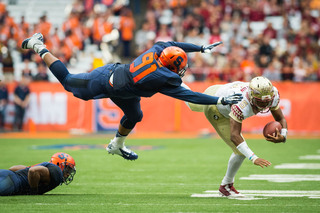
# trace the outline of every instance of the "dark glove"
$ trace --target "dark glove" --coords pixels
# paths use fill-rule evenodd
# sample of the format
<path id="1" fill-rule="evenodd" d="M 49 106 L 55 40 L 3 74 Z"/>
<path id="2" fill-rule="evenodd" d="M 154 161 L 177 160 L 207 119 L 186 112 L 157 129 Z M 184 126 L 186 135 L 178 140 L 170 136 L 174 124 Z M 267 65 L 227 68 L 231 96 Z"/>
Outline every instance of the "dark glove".
<path id="1" fill-rule="evenodd" d="M 212 44 L 208 45 L 202 45 L 201 48 L 201 52 L 204 53 L 212 53 L 214 50 L 213 51 L 214 47 L 215 47 L 223 43 L 220 41 L 218 42 L 216 42 Z"/>
<path id="2" fill-rule="evenodd" d="M 235 104 L 242 100 L 243 98 L 242 94 L 241 93 L 237 93 L 237 94 L 230 95 L 226 97 L 220 97 L 218 101 L 218 103 L 221 103 L 223 105 L 230 105 Z"/>

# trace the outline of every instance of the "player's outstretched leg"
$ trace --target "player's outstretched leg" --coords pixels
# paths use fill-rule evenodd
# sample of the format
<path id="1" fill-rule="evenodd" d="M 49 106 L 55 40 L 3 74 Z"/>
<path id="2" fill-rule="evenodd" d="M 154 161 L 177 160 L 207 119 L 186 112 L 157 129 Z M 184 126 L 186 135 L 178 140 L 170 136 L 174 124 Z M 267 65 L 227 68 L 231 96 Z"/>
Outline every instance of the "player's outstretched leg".
<path id="1" fill-rule="evenodd" d="M 225 175 L 219 188 L 220 195 L 228 197 L 243 197 L 243 195 L 237 191 L 233 185 L 233 184 L 236 174 L 241 166 L 245 158 L 245 156 L 232 153 L 229 159 L 226 175 Z"/>
<path id="2" fill-rule="evenodd" d="M 135 160 L 139 157 L 138 156 L 137 154 L 126 147 L 125 148 L 124 142 L 126 138 L 130 133 L 135 126 L 137 122 L 139 122 L 142 120 L 143 114 L 141 110 L 140 102 L 141 98 L 136 97 L 136 98 L 127 99 L 115 98 L 111 98 L 111 99 L 124 113 L 124 115 L 121 120 L 119 125 L 118 130 L 115 136 L 108 145 L 106 149 L 107 150 L 109 154 L 116 154 L 121 156 L 125 159 L 130 160 Z"/>
<path id="3" fill-rule="evenodd" d="M 63 63 L 57 58 L 53 55 L 47 50 L 45 45 L 43 42 L 43 37 L 41 33 L 35 33 L 34 35 L 29 38 L 25 39 L 22 43 L 22 48 L 25 49 L 32 49 L 37 53 L 38 53 L 47 65 L 55 77 L 60 81 L 63 86 L 65 86 L 65 81 L 66 77 L 70 74 L 69 72 Z"/>

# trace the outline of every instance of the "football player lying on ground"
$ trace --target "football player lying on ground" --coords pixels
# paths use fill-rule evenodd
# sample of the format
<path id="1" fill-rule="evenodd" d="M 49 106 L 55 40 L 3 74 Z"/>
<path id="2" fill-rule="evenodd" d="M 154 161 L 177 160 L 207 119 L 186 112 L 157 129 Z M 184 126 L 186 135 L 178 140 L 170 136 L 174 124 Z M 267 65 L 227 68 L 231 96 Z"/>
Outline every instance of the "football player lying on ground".
<path id="1" fill-rule="evenodd" d="M 275 120 L 279 122 L 282 126 L 282 130 L 277 130 L 276 135 L 270 135 L 266 139 L 271 142 L 276 143 L 286 142 L 287 132 L 287 122 L 278 104 L 280 99 L 278 91 L 266 77 L 255 77 L 250 82 L 236 82 L 220 85 L 211 86 L 205 90 L 204 94 L 220 96 L 227 96 L 236 93 L 242 93 L 243 97 L 242 101 L 236 104 L 226 105 L 207 105 L 207 106 L 188 103 L 187 104 L 192 111 L 203 112 L 218 134 L 233 151 L 230 157 L 228 164 L 227 171 L 223 179 L 219 189 L 221 196 L 242 196 L 235 188 L 233 185 L 235 176 L 244 159 L 247 158 L 253 162 L 256 166 L 266 167 L 272 164 L 268 161 L 258 157 L 248 146 L 241 133 L 242 123 L 243 120 L 260 112 L 266 112 L 270 110 Z"/>
<path id="2" fill-rule="evenodd" d="M 41 56 L 51 71 L 64 87 L 68 91 L 72 92 L 74 96 L 84 100 L 106 98 L 110 98 L 124 113 L 119 125 L 116 135 L 106 148 L 109 154 L 117 154 L 128 160 L 134 160 L 138 158 L 137 154 L 124 146 L 124 140 L 134 127 L 136 123 L 141 121 L 143 116 L 140 105 L 141 97 L 150 97 L 159 92 L 168 96 L 193 103 L 208 105 L 217 104 L 226 105 L 236 103 L 242 99 L 241 94 L 233 94 L 227 97 L 217 97 L 191 91 L 181 86 L 182 82 L 181 78 L 185 73 L 187 66 L 187 56 L 185 52 L 204 52 L 208 53 L 212 52 L 214 47 L 222 43 L 220 42 L 206 46 L 200 46 L 188 43 L 170 42 L 158 42 L 150 49 L 136 58 L 131 64 L 108 64 L 98 68 L 88 73 L 74 74 L 70 74 L 65 65 L 48 51 L 43 43 L 43 38 L 41 34 L 37 33 L 22 42 L 22 49 L 32 49 Z"/>
<path id="3" fill-rule="evenodd" d="M 40 195 L 52 190 L 63 183 L 68 184 L 72 182 L 76 172 L 75 163 L 74 159 L 69 155 L 65 153 L 60 152 L 53 155 L 51 158 L 50 162 L 45 162 L 31 166 L 25 166 L 21 165 L 13 166 L 8 170 L 0 169 L 0 196 L 21 195 Z"/>

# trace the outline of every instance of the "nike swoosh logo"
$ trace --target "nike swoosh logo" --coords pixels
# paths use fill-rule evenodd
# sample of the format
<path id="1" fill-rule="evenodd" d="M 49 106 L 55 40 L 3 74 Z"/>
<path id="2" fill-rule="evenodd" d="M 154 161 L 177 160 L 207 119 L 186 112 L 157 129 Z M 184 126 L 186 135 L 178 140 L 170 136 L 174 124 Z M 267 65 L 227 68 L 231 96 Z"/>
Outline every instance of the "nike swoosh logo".
<path id="1" fill-rule="evenodd" d="M 122 155 L 126 156 L 124 157 L 130 158 L 130 153 L 128 153 L 124 151 L 120 148 L 118 149 L 121 151 Z"/>

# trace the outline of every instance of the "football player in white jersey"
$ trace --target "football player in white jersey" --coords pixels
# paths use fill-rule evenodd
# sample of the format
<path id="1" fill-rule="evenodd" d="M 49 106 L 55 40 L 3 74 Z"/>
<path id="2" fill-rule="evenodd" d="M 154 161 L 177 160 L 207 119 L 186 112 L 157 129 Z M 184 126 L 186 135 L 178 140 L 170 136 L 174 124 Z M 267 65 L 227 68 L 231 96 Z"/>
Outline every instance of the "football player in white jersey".
<path id="1" fill-rule="evenodd" d="M 217 85 L 211 86 L 205 90 L 204 94 L 219 96 L 227 96 L 233 94 L 240 93 L 244 96 L 242 101 L 232 105 L 199 105 L 186 102 L 186 103 L 192 111 L 203 112 L 208 120 L 212 125 L 223 140 L 230 146 L 233 151 L 230 157 L 228 164 L 227 171 L 223 179 L 219 189 L 220 194 L 227 197 L 232 196 L 243 196 L 237 191 L 233 185 L 235 176 L 242 163 L 245 158 L 251 160 L 254 164 L 263 168 L 272 164 L 270 162 L 257 156 L 248 146 L 241 133 L 242 125 L 243 120 L 260 112 L 270 111 L 276 121 L 280 122 L 282 129 L 277 131 L 275 135 L 270 135 L 266 140 L 275 143 L 285 142 L 287 134 L 287 122 L 279 106 L 279 101 L 280 99 L 278 91 L 267 78 L 259 76 L 254 78 L 249 82 L 235 82 L 222 85 Z"/>

